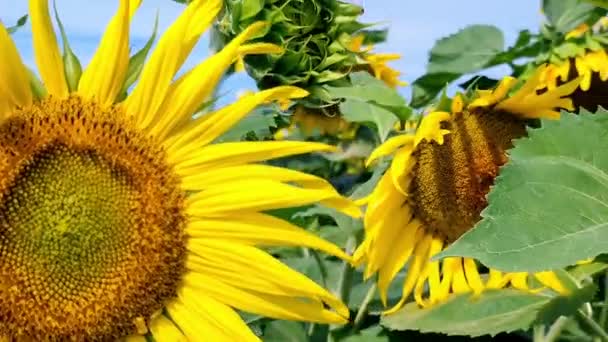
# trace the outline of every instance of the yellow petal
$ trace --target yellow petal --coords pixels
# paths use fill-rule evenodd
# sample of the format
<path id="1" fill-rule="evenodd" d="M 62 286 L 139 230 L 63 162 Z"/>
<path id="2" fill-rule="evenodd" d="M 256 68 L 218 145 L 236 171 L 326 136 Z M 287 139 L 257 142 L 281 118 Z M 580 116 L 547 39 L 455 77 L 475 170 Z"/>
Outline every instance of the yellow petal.
<path id="1" fill-rule="evenodd" d="M 392 154 L 395 151 L 402 146 L 414 143 L 414 136 L 407 134 L 392 137 L 387 140 L 382 144 L 374 149 L 374 150 L 365 162 L 365 166 L 368 167 L 375 161 L 379 158 Z"/>
<path id="2" fill-rule="evenodd" d="M 223 331 L 217 328 L 214 322 L 210 321 L 198 314 L 197 314 L 180 299 L 175 299 L 167 305 L 166 309 L 172 319 L 187 338 L 188 341 L 228 341 L 232 340 L 231 336 L 227 336 Z"/>
<path id="3" fill-rule="evenodd" d="M 413 260 L 409 265 L 407 275 L 403 285 L 402 296 L 399 302 L 390 309 L 383 313 L 388 315 L 395 312 L 401 308 L 409 297 L 418 281 L 423 275 L 422 273 L 428 263 L 429 257 L 429 249 L 432 238 L 432 234 L 424 234 L 422 239 L 415 249 Z"/>
<path id="4" fill-rule="evenodd" d="M 33 98 L 29 81 L 28 73 L 20 57 L 15 45 L 5 27 L 0 22 L 0 99 L 2 99 L 2 106 L 5 107 L 3 115 L 9 110 L 17 106 L 23 107 L 31 104 Z"/>
<path id="5" fill-rule="evenodd" d="M 422 120 L 416 132 L 415 136 L 414 145 L 417 146 L 421 141 L 426 140 L 429 142 L 435 141 L 440 144 L 443 144 L 443 136 L 449 133 L 449 131 L 441 128 L 441 122 L 446 121 L 450 119 L 450 113 L 444 112 L 433 112 L 426 115 Z"/>
<path id="6" fill-rule="evenodd" d="M 545 286 L 561 294 L 566 294 L 570 292 L 562 283 L 555 273 L 551 271 L 545 271 L 543 272 L 539 272 L 534 274 L 535 278 Z"/>
<path id="7" fill-rule="evenodd" d="M 423 229 L 418 229 L 423 225 L 418 221 L 411 221 L 403 230 L 403 231 L 391 245 L 385 264 L 379 269 L 378 282 L 378 287 L 382 302 L 386 307 L 387 301 L 387 296 L 388 288 L 391 282 L 396 275 L 410 259 L 416 245 L 422 238 L 424 233 Z"/>
<path id="8" fill-rule="evenodd" d="M 224 167 L 242 164 L 257 162 L 294 155 L 312 152 L 327 152 L 334 151 L 336 147 L 320 143 L 292 141 L 257 141 L 253 142 L 233 142 L 209 145 L 183 157 L 178 154 L 169 154 L 168 158 L 170 163 L 175 164 L 175 168 L 178 173 L 183 176 L 206 169 L 216 167 Z"/>
<path id="9" fill-rule="evenodd" d="M 145 119 L 149 121 L 153 119 L 166 96 L 173 78 L 187 57 L 202 34 L 212 23 L 222 6 L 222 0 L 195 0 L 190 3 L 180 16 L 167 30 L 160 39 L 156 48 L 143 68 L 139 82 L 125 102 L 126 111 L 134 116 L 141 125 Z"/>
<path id="10" fill-rule="evenodd" d="M 141 0 L 121 0 L 119 8 L 116 14 L 111 20 L 101 40 L 100 44 L 91 61 L 83 73 L 78 86 L 78 93 L 87 98 L 92 99 L 103 105 L 108 105 L 113 104 L 123 85 L 125 79 L 129 61 L 129 32 L 130 16 L 134 11 L 133 7 L 137 8 Z"/>
<path id="11" fill-rule="evenodd" d="M 203 291 L 194 287 L 185 286 L 178 290 L 178 296 L 187 308 L 190 313 L 201 321 L 206 323 L 214 329 L 219 331 L 224 336 L 229 338 L 226 340 L 241 341 L 261 341 L 253 333 L 237 313 L 233 309 L 222 303 L 210 297 Z"/>
<path id="12" fill-rule="evenodd" d="M 471 291 L 471 290 L 466 279 L 462 263 L 463 263 L 463 258 L 455 258 L 458 260 L 453 264 L 454 270 L 453 268 L 454 276 L 452 286 L 452 291 L 457 294 L 465 293 Z"/>
<path id="13" fill-rule="evenodd" d="M 254 109 L 264 103 L 279 100 L 297 98 L 301 98 L 307 96 L 308 92 L 300 88 L 291 86 L 281 86 L 254 93 L 248 94 L 240 98 L 234 103 L 223 108 L 213 113 L 208 114 L 192 122 L 190 126 L 175 136 L 172 142 L 168 143 L 170 153 L 177 151 L 182 154 L 189 153 L 206 145 L 231 128 Z"/>
<path id="14" fill-rule="evenodd" d="M 188 248 L 197 255 L 190 255 L 187 262 L 188 269 L 210 276 L 218 277 L 230 285 L 252 291 L 274 295 L 305 298 L 324 302 L 336 311 L 340 316 L 348 317 L 349 312 L 347 307 L 333 295 L 303 275 L 291 269 L 267 253 L 257 248 L 225 241 L 189 241 Z"/>
<path id="15" fill-rule="evenodd" d="M 428 265 L 428 279 L 429 285 L 430 299 L 431 303 L 435 303 L 438 299 L 438 295 L 441 291 L 440 282 L 441 279 L 439 267 L 439 261 L 431 261 Z M 441 251 L 443 247 L 443 238 L 434 238 L 431 242 L 429 253 L 430 258 Z"/>
<path id="16" fill-rule="evenodd" d="M 64 98 L 68 96 L 68 88 L 65 76 L 63 63 L 49 13 L 48 0 L 29 0 L 29 8 L 30 18 L 32 25 L 32 36 L 36 63 L 42 79 L 49 94 L 59 98 Z"/>
<path id="17" fill-rule="evenodd" d="M 150 324 L 150 330 L 153 336 L 156 341 L 164 341 L 187 342 L 186 338 L 175 324 L 164 316 L 165 315 L 160 314 L 154 318 Z"/>
<path id="18" fill-rule="evenodd" d="M 199 288 L 207 295 L 216 299 L 221 302 L 244 311 L 273 318 L 321 323 L 343 324 L 347 322 L 346 318 L 329 309 L 320 301 L 307 298 L 299 298 L 294 295 L 281 296 L 269 294 L 262 292 L 251 291 L 235 286 L 229 285 L 215 277 L 207 275 L 203 272 L 192 272 L 185 275 L 184 282 L 188 287 Z"/>
<path id="19" fill-rule="evenodd" d="M 237 212 L 246 210 L 259 211 L 301 206 L 320 202 L 352 216 L 360 216 L 359 210 L 354 204 L 342 197 L 333 189 L 310 189 L 293 186 L 268 179 L 243 179 L 225 184 L 208 188 L 204 191 L 189 197 L 187 212 L 196 217 L 206 217 L 216 215 L 224 215 L 230 212 Z"/>
<path id="20" fill-rule="evenodd" d="M 147 120 L 143 120 L 142 127 L 146 127 L 150 124 L 150 131 L 162 139 L 177 125 L 186 120 L 190 120 L 192 115 L 213 92 L 219 81 L 233 62 L 239 55 L 239 47 L 245 42 L 267 26 L 266 22 L 258 22 L 251 25 L 229 43 L 219 52 L 212 56 L 178 79 L 170 88 L 165 99 L 157 113 L 148 116 Z"/>
<path id="21" fill-rule="evenodd" d="M 481 293 L 483 290 L 483 283 L 479 274 L 475 260 L 468 258 L 464 258 L 464 268 L 467 281 L 472 290 L 477 294 Z"/>
<path id="22" fill-rule="evenodd" d="M 395 201 L 393 208 L 387 208 L 383 215 L 378 219 L 374 221 L 375 229 L 369 236 L 373 241 L 369 246 L 367 266 L 364 274 L 364 278 L 368 278 L 379 269 L 385 266 L 388 261 L 388 257 L 394 243 L 402 235 L 403 229 L 410 226 L 410 221 L 412 217 L 412 209 L 405 205 L 401 210 L 394 210 L 400 208 L 401 203 Z M 416 238 L 415 231 L 411 232 L 410 239 Z M 390 212 L 392 215 L 385 215 Z M 387 204 L 391 203 L 387 201 Z"/>
<path id="23" fill-rule="evenodd" d="M 346 260 L 351 259 L 342 249 L 320 238 L 316 235 L 279 218 L 256 212 L 242 212 L 237 216 L 227 219 L 223 217 L 217 218 L 204 218 L 196 219 L 188 225 L 186 232 L 194 239 L 209 239 L 226 240 L 247 245 L 262 246 L 299 246 L 317 249 Z"/>

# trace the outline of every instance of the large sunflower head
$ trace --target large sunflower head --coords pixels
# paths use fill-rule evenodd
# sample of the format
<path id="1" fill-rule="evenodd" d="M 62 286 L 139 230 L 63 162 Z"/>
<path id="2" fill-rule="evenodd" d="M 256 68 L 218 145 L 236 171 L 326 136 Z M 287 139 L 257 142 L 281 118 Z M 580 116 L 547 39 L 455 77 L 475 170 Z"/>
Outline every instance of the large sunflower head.
<path id="1" fill-rule="evenodd" d="M 306 97 L 307 92 L 287 85 L 247 95 L 224 108 L 194 119 L 192 115 L 210 95 L 227 68 L 242 54 L 269 50 L 246 42 L 266 27 L 264 23 L 253 23 L 222 50 L 176 79 L 172 80 L 202 33 L 211 24 L 222 5 L 222 0 L 193 0 L 164 34 L 143 69 L 138 83 L 125 100 L 121 100 L 129 61 L 129 24 L 141 1 L 121 0 L 94 56 L 73 89 L 68 84 L 46 0 L 29 1 L 36 63 L 48 95 L 36 97 L 30 87 L 29 75 L 5 27 L 0 24 L 0 298 L 0 340 L 139 340 L 176 341 L 180 340 L 241 341 L 258 340 L 233 309 L 285 319 L 343 324 L 348 316 L 348 309 L 334 296 L 304 276 L 288 268 L 257 246 L 294 245 L 316 248 L 345 259 L 349 258 L 340 249 L 289 223 L 264 213 L 269 210 L 318 202 L 357 217 L 358 209 L 334 190 L 325 180 L 298 172 L 257 163 L 265 160 L 300 153 L 332 150 L 328 145 L 298 142 L 254 142 L 210 144 L 257 105 L 277 99 Z"/>
<path id="2" fill-rule="evenodd" d="M 535 89 L 544 70 L 544 66 L 509 97 L 509 90 L 515 85 L 515 78 L 506 78 L 492 91 L 479 91 L 476 99 L 466 104 L 457 96 L 452 103 L 451 112 L 432 112 L 424 117 L 414 134 L 403 134 L 391 138 L 373 152 L 368 160 L 369 164 L 381 156 L 394 155 L 392 163 L 368 198 L 364 222 L 366 237 L 353 256 L 357 264 L 366 264 L 365 277 L 378 273 L 378 287 L 385 305 L 388 286 L 399 271 L 407 265 L 407 274 L 403 287 L 402 299 L 392 310 L 400 308 L 413 293 L 416 302 L 423 308 L 445 300 L 450 293 L 476 292 L 510 286 L 520 289 L 529 289 L 528 273 L 504 273 L 491 269 L 485 281 L 474 259 L 454 257 L 439 261 L 431 261 L 432 257 L 473 227 L 480 219 L 480 213 L 487 204 L 486 197 L 502 165 L 507 162 L 507 151 L 512 145 L 512 139 L 525 136 L 527 120 L 539 118 L 559 118 L 558 108 L 572 109 L 571 100 L 565 98 L 578 87 L 578 79 L 539 94 Z M 556 291 L 566 291 L 553 273 L 548 271 L 533 274 L 539 282 Z M 424 292 L 428 284 L 428 294 Z"/>

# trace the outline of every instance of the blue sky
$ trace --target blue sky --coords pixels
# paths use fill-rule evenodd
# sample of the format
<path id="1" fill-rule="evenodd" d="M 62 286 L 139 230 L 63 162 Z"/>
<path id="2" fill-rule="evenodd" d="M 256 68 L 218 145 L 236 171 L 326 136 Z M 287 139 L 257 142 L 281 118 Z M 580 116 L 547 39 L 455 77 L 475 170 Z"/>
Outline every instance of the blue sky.
<path id="1" fill-rule="evenodd" d="M 517 32 L 522 29 L 536 30 L 541 19 L 540 9 L 540 1 L 522 0 L 499 1 L 477 0 L 431 0 L 419 1 L 397 0 L 351 0 L 366 7 L 363 21 L 380 23 L 390 28 L 387 42 L 376 47 L 376 51 L 401 53 L 404 58 L 391 64 L 403 73 L 403 79 L 409 82 L 424 74 L 428 53 L 436 40 L 471 24 L 492 24 L 503 30 L 507 46 L 514 42 Z M 117 7 L 119 1 L 101 0 L 88 1 L 76 0 L 56 0 L 57 7 L 70 39 L 70 43 L 84 64 L 89 61 L 108 21 Z M 178 16 L 184 6 L 169 0 L 144 0 L 134 20 L 131 30 L 133 49 L 139 49 L 150 35 L 155 16 L 159 12 L 159 25 L 161 32 Z M 27 11 L 27 1 L 0 0 L 0 18 L 6 26 L 10 26 Z M 25 62 L 30 66 L 34 65 L 31 44 L 31 32 L 28 25 L 13 36 Z M 241 89 L 254 89 L 255 85 L 246 75 L 238 75 L 224 84 L 224 90 L 234 95 Z M 186 63 L 185 68 L 190 68 L 208 55 L 207 39 L 203 38 Z M 507 70 L 498 68 L 490 71 L 490 75 L 500 76 Z M 407 86 L 400 90 L 404 95 L 409 96 L 410 90 Z"/>

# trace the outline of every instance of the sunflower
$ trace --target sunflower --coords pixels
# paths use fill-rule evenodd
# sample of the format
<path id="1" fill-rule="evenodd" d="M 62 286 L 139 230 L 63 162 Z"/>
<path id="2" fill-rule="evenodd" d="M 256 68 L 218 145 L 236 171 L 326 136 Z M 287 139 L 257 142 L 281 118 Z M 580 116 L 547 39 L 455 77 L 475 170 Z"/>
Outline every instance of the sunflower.
<path id="1" fill-rule="evenodd" d="M 538 88 L 540 90 L 546 89 L 550 90 L 577 77 L 581 77 L 580 87 L 570 95 L 576 110 L 582 107 L 591 111 L 596 111 L 598 106 L 608 107 L 608 97 L 605 95 L 608 90 L 608 55 L 605 49 L 594 50 L 586 50 L 581 54 L 562 61 L 558 61 L 549 65 L 543 73 Z"/>
<path id="2" fill-rule="evenodd" d="M 432 112 L 424 117 L 414 134 L 402 134 L 390 138 L 370 155 L 367 165 L 383 156 L 394 155 L 391 165 L 366 201 L 367 207 L 364 218 L 365 238 L 354 254 L 355 265 L 366 264 L 364 275 L 367 279 L 375 274 L 382 301 L 387 305 L 387 289 L 397 273 L 407 265 L 407 274 L 403 286 L 402 299 L 386 313 L 391 313 L 403 306 L 412 293 L 416 302 L 423 308 L 442 302 L 452 293 L 480 293 L 487 289 L 510 287 L 525 290 L 532 288 L 534 278 L 541 284 L 557 292 L 567 291 L 552 271 L 533 273 L 505 273 L 491 269 L 486 280 L 482 277 L 478 263 L 470 258 L 451 257 L 440 261 L 431 261 L 432 257 L 473 227 L 480 219 L 480 212 L 487 205 L 486 196 L 501 166 L 508 161 L 506 152 L 512 145 L 511 140 L 525 135 L 527 120 L 539 118 L 560 118 L 556 108 L 573 109 L 571 100 L 566 98 L 578 85 L 578 79 L 538 95 L 535 89 L 545 68 L 541 67 L 525 84 L 511 96 L 506 95 L 516 82 L 515 78 L 507 77 L 492 91 L 480 91 L 475 99 L 466 106 L 460 97 L 452 102 L 451 112 Z M 428 284 L 428 296 L 424 291 Z"/>
<path id="3" fill-rule="evenodd" d="M 37 97 L 31 90 L 27 71 L 5 27 L 0 24 L 0 297 L 0 337 L 4 340 L 154 340 L 258 341 L 234 309 L 277 318 L 339 324 L 348 320 L 348 308 L 332 294 L 257 247 L 278 245 L 311 247 L 348 260 L 341 249 L 264 211 L 319 202 L 356 217 L 359 209 L 337 193 L 326 181 L 300 172 L 259 164 L 263 160 L 301 153 L 332 150 L 328 145 L 300 142 L 251 142 L 211 143 L 257 105 L 278 99 L 305 97 L 306 91 L 288 86 L 273 88 L 243 97 L 233 104 L 198 118 L 191 117 L 212 92 L 225 70 L 242 54 L 260 52 L 246 41 L 265 28 L 265 23 L 254 23 L 222 50 L 172 82 L 199 37 L 213 21 L 222 6 L 222 0 L 193 0 L 162 36 L 141 73 L 140 81 L 124 101 L 116 102 L 125 81 L 129 59 L 129 24 L 141 0 L 121 0 L 96 52 L 74 90 L 68 86 L 46 0 L 29 1 L 36 63 L 48 95 Z"/>
<path id="4" fill-rule="evenodd" d="M 368 46 L 364 47 L 363 44 L 365 37 L 362 33 L 352 38 L 349 48 L 351 51 L 359 53 L 364 62 L 362 65 L 366 65 L 370 74 L 382 81 L 390 87 L 394 88 L 407 85 L 407 83 L 399 80 L 401 72 L 388 66 L 387 62 L 401 59 L 401 54 L 391 53 L 376 53 L 370 52 L 373 50 L 373 46 Z"/>

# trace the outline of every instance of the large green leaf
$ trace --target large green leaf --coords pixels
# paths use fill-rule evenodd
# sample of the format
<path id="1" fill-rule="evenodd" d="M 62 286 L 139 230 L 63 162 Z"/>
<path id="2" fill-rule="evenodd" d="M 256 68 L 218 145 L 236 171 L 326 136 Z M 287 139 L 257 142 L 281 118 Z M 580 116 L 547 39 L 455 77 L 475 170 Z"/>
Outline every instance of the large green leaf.
<path id="1" fill-rule="evenodd" d="M 543 10 L 550 24 L 559 32 L 566 33 L 572 30 L 582 23 L 586 22 L 590 17 L 594 16 L 594 5 L 577 0 L 543 0 Z"/>
<path id="2" fill-rule="evenodd" d="M 455 295 L 446 302 L 427 309 L 421 309 L 414 303 L 409 303 L 397 313 L 382 317 L 381 324 L 390 329 L 397 330 L 418 330 L 422 332 L 439 332 L 451 335 L 466 335 L 470 336 L 493 335 L 502 332 L 508 332 L 523 329 L 527 329 L 536 318 L 538 310 L 550 300 L 550 298 L 528 292 L 513 290 L 490 290 L 477 297 L 471 294 Z"/>
<path id="3" fill-rule="evenodd" d="M 597 255 L 608 250 L 608 162 L 608 112 L 601 110 L 596 114 L 584 113 L 578 115 L 563 113 L 560 121 L 544 121 L 542 128 L 529 130 L 529 137 L 515 142 L 515 147 L 510 151 L 511 161 L 501 170 L 495 186 L 488 196 L 489 205 L 482 213 L 482 221 L 438 256 L 466 256 L 476 258 L 487 266 L 507 271 L 536 271 L 560 268 Z"/>
<path id="4" fill-rule="evenodd" d="M 485 67 L 497 54 L 503 51 L 504 47 L 504 38 L 502 33 L 498 28 L 488 25 L 471 25 L 456 33 L 440 40 L 436 42 L 430 53 L 430 59 L 428 67 L 428 73 L 457 73 L 461 74 L 473 72 Z"/>

